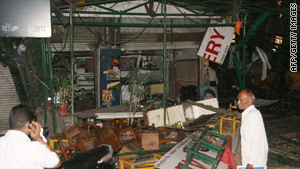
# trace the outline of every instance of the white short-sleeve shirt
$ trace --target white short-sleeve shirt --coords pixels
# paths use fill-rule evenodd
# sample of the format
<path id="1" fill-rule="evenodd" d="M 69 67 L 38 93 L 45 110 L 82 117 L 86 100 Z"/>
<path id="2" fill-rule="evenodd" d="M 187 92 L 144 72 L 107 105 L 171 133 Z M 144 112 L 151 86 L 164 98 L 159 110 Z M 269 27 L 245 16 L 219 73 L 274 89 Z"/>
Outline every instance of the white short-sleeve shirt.
<path id="1" fill-rule="evenodd" d="M 0 169 L 35 169 L 52 168 L 59 163 L 59 158 L 55 152 L 51 152 L 45 145 L 39 142 L 35 141 L 31 141 L 28 136 L 24 133 L 20 131 L 14 130 L 10 130 L 2 137 L 0 137 Z"/>

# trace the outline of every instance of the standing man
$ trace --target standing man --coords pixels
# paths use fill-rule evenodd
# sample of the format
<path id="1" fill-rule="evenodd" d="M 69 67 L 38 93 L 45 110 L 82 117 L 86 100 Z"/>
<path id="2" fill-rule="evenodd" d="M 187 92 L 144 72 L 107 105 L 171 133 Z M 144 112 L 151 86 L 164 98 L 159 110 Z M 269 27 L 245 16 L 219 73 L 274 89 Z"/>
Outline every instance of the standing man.
<path id="1" fill-rule="evenodd" d="M 30 111 L 28 107 L 23 105 L 19 105 L 12 108 L 9 119 L 10 128 L 4 136 L 0 137 L 0 169 L 35 169 L 54 168 L 58 168 L 61 164 L 60 160 L 58 156 L 48 144 L 44 142 L 40 134 L 41 129 L 41 125 L 37 122 L 33 121 L 34 117 L 34 113 Z M 28 137 L 31 136 L 32 140 Z"/>
<path id="2" fill-rule="evenodd" d="M 239 109 L 244 110 L 242 114 L 241 131 L 240 130 L 241 138 L 241 145 L 242 165 L 247 167 L 247 169 L 253 169 L 253 167 L 261 167 L 267 165 L 268 153 L 268 144 L 264 124 L 262 116 L 259 110 L 256 109 L 254 105 L 255 98 L 254 93 L 246 89 L 239 92 L 238 97 L 238 105 Z"/>

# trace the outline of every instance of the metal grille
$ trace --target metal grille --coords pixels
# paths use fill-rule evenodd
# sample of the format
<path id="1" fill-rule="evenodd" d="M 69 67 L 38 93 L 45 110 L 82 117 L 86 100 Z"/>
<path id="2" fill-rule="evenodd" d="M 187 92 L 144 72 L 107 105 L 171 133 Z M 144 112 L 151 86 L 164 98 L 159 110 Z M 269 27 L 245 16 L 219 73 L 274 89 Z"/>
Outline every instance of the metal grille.
<path id="1" fill-rule="evenodd" d="M 8 67 L 5 67 L 0 64 L 0 134 L 3 133 L 4 133 L 9 129 L 9 125 L 8 121 L 11 108 L 16 105 L 21 103 L 20 102 L 20 101 L 14 85 L 14 84 L 10 71 Z"/>

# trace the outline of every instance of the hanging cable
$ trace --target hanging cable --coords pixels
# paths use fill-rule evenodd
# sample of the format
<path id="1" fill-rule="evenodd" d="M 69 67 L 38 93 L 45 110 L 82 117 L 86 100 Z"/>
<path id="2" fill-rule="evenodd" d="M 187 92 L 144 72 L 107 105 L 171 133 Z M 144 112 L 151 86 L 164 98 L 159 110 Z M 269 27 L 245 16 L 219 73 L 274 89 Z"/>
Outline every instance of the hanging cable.
<path id="1" fill-rule="evenodd" d="M 130 42 L 135 40 L 140 37 L 152 22 L 155 16 L 156 15 L 151 16 L 151 18 L 149 22 L 147 24 L 143 29 L 142 31 L 138 33 L 139 34 L 131 39 L 121 42 L 112 42 L 104 40 L 101 36 L 102 35 L 100 35 L 92 30 L 81 17 L 79 13 L 78 13 L 76 9 L 73 10 L 77 13 L 77 14 L 82 23 L 84 23 L 85 27 L 94 35 L 100 39 L 102 41 L 108 44 L 113 45 L 118 45 Z M 157 7 L 154 13 L 156 13 L 160 5 L 160 3 L 158 3 Z"/>
<path id="2" fill-rule="evenodd" d="M 64 40 L 63 44 L 64 43 L 62 48 L 61 51 L 63 51 L 65 49 L 68 35 L 69 34 L 69 30 L 70 26 L 68 24 L 67 29 L 67 30 Z M 51 43 L 51 44 L 55 51 L 58 51 L 56 47 L 55 47 L 53 43 Z"/>
<path id="3" fill-rule="evenodd" d="M 190 17 L 185 15 L 184 11 L 183 13 L 174 3 L 174 7 L 184 16 L 193 23 L 198 24 L 203 24 L 201 23 L 200 23 L 196 21 L 195 21 Z M 220 21 L 216 23 L 220 23 L 223 21 Z M 221 18 L 222 20 L 222 15 Z M 211 19 L 210 17 L 209 19 Z M 171 3 L 172 3 L 172 2 L 171 1 Z"/>

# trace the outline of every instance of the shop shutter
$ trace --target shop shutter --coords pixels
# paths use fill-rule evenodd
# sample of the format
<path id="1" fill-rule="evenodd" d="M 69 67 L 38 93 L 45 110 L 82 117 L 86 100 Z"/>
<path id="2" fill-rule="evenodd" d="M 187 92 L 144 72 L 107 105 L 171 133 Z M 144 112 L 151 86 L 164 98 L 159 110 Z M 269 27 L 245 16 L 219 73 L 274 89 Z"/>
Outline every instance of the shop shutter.
<path id="1" fill-rule="evenodd" d="M 9 128 L 9 122 L 8 122 L 10 111 L 12 107 L 18 104 L 20 104 L 20 101 L 16 90 L 15 87 L 10 71 L 8 67 L 4 67 L 4 66 L 0 64 L 0 134 L 2 134 L 6 132 Z"/>

